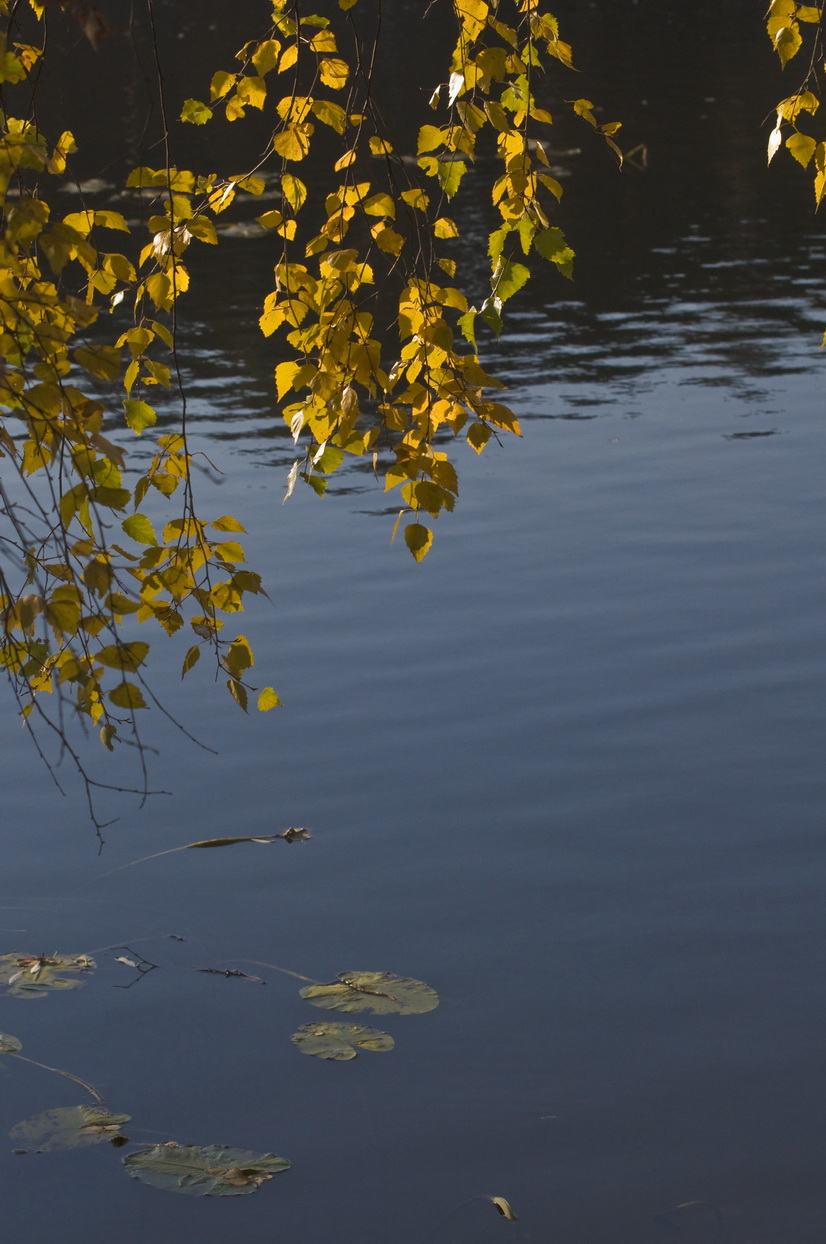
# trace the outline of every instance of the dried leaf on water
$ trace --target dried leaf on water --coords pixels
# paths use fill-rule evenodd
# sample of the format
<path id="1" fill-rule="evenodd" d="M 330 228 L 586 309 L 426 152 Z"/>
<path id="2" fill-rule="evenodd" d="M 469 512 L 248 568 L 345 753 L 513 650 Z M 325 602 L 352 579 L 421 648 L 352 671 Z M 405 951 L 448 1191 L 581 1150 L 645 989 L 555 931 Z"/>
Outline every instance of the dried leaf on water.
<path id="1" fill-rule="evenodd" d="M 347 1012 L 370 1011 L 377 1014 L 399 1013 L 404 1014 L 424 1013 L 435 1009 L 439 1003 L 438 994 L 427 983 L 411 978 L 401 977 L 385 972 L 349 972 L 339 973 L 337 981 L 326 984 L 305 986 L 299 994 L 315 1006 Z"/>
<path id="2" fill-rule="evenodd" d="M 16 1037 L 0 1032 L 0 1054 L 9 1053 L 16 1053 L 22 1050 L 22 1043 Z"/>
<path id="3" fill-rule="evenodd" d="M 284 840 L 288 842 L 308 840 L 312 837 L 311 833 L 305 829 L 298 827 L 290 827 L 283 832 L 265 835 L 236 837 L 223 837 L 197 841 L 185 845 L 184 849 L 220 847 L 242 843 L 271 844 L 278 840 Z"/>
<path id="4" fill-rule="evenodd" d="M 290 1167 L 290 1162 L 273 1154 L 263 1154 L 218 1145 L 206 1146 L 184 1146 L 171 1143 L 155 1146 L 129 1155 L 123 1160 L 125 1168 L 135 1178 L 154 1187 L 195 1196 L 224 1196 L 245 1195 L 256 1191 L 260 1184 Z"/>
<path id="5" fill-rule="evenodd" d="M 59 1108 L 44 1112 L 15 1125 L 9 1132 L 10 1138 L 22 1147 L 40 1152 L 46 1152 L 73 1149 L 112 1140 L 117 1136 L 121 1127 L 132 1118 L 126 1114 L 113 1114 L 99 1107 L 82 1105 Z"/>
<path id="6" fill-rule="evenodd" d="M 40 997 L 53 990 L 75 989 L 83 985 L 82 981 L 66 977 L 63 973 L 84 973 L 95 969 L 97 964 L 87 955 L 26 955 L 15 952 L 0 957 L 0 985 L 7 984 L 9 995 L 26 998 Z"/>
<path id="7" fill-rule="evenodd" d="M 517 1221 L 517 1217 L 508 1201 L 504 1197 L 494 1196 L 490 1198 L 493 1204 L 502 1216 L 511 1221 Z"/>
<path id="8" fill-rule="evenodd" d="M 304 1025 L 290 1038 L 302 1053 L 327 1060 L 346 1061 L 356 1057 L 359 1049 L 382 1052 L 394 1049 L 394 1039 L 388 1034 L 372 1027 L 342 1023 L 323 1021 Z"/>

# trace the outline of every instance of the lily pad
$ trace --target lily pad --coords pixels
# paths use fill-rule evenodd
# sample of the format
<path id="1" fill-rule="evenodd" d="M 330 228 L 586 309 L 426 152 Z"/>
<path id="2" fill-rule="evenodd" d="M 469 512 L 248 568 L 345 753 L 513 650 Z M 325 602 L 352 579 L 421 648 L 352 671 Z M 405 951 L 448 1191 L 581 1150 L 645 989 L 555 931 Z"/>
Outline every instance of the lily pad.
<path id="1" fill-rule="evenodd" d="M 382 1052 L 394 1049 L 394 1040 L 390 1035 L 372 1027 L 334 1022 L 321 1022 L 303 1025 L 290 1039 L 305 1054 L 328 1060 L 346 1061 L 355 1058 L 359 1049 Z"/>
<path id="2" fill-rule="evenodd" d="M 260 1155 L 254 1152 L 217 1145 L 207 1146 L 183 1146 L 168 1142 L 124 1157 L 124 1165 L 132 1177 L 157 1188 L 197 1196 L 226 1196 L 243 1195 L 255 1192 L 262 1183 L 290 1167 L 290 1162 L 273 1154 Z"/>
<path id="3" fill-rule="evenodd" d="M 78 1148 L 113 1140 L 131 1116 L 124 1114 L 112 1114 L 99 1107 L 83 1105 L 79 1106 L 59 1108 L 41 1113 L 15 1125 L 9 1132 L 10 1138 L 22 1148 L 45 1152 Z"/>
<path id="4" fill-rule="evenodd" d="M 43 955 L 37 956 L 13 953 L 0 957 L 0 985 L 7 985 L 9 994 L 17 997 L 30 998 L 44 996 L 52 990 L 76 989 L 82 985 L 82 981 L 66 977 L 63 973 L 82 973 L 96 969 L 96 963 L 87 955 Z"/>
<path id="5" fill-rule="evenodd" d="M 337 981 L 329 984 L 307 986 L 300 990 L 300 995 L 315 1006 L 347 1012 L 371 1011 L 376 1014 L 399 1013 L 405 1014 L 424 1013 L 436 1008 L 439 1003 L 438 994 L 427 983 L 411 978 L 401 977 L 385 972 L 350 972 L 339 973 Z"/>
<path id="6" fill-rule="evenodd" d="M 22 1050 L 22 1043 L 16 1037 L 0 1032 L 0 1054 L 11 1053 L 16 1053 Z"/>

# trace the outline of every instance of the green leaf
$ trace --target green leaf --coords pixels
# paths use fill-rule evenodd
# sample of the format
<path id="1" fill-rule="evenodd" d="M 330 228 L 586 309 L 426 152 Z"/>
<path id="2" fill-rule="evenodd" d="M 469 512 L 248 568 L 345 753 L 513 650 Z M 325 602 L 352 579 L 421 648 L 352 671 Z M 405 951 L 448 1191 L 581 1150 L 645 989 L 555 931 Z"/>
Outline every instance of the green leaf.
<path id="1" fill-rule="evenodd" d="M 62 973 L 83 973 L 95 969 L 96 963 L 87 955 L 66 955 L 36 956 L 15 953 L 0 957 L 0 984 L 6 984 L 10 995 L 22 998 L 32 998 L 46 995 L 48 991 L 79 988 L 84 982 L 66 977 Z"/>
<path id="2" fill-rule="evenodd" d="M 502 302 L 506 301 L 525 285 L 530 277 L 530 270 L 524 265 L 508 260 L 504 260 L 500 257 L 493 274 L 492 283 L 492 291 Z"/>
<path id="3" fill-rule="evenodd" d="M 534 239 L 534 246 L 541 255 L 556 265 L 565 276 L 572 277 L 574 252 L 566 243 L 564 235 L 559 228 L 551 228 L 537 234 Z"/>
<path id="4" fill-rule="evenodd" d="M 452 198 L 457 193 L 462 179 L 467 170 L 467 166 L 461 159 L 445 162 L 438 162 L 436 173 L 439 183 L 448 198 Z"/>
<path id="5" fill-rule="evenodd" d="M 393 1049 L 395 1043 L 390 1035 L 375 1028 L 336 1022 L 321 1022 L 304 1025 L 290 1038 L 302 1053 L 327 1060 L 346 1061 L 355 1058 L 359 1049 L 381 1052 Z"/>
<path id="6" fill-rule="evenodd" d="M 154 1187 L 193 1196 L 230 1196 L 250 1194 L 275 1174 L 290 1169 L 290 1162 L 271 1153 L 260 1155 L 254 1152 L 217 1145 L 205 1146 L 181 1146 L 174 1143 L 154 1146 L 128 1156 L 122 1161 L 130 1176 Z"/>
<path id="7" fill-rule="evenodd" d="M 200 101 L 195 99 L 187 99 L 184 103 L 180 115 L 182 121 L 189 122 L 198 125 L 203 125 L 212 119 L 213 114 L 211 109 L 206 105 Z"/>
<path id="8" fill-rule="evenodd" d="M 475 324 L 476 317 L 478 313 L 475 308 L 472 308 L 460 317 L 457 322 L 459 328 L 465 338 L 472 346 L 476 347 Z"/>
<path id="9" fill-rule="evenodd" d="M 344 459 L 344 452 L 340 449 L 334 446 L 328 444 L 321 455 L 314 459 L 314 466 L 316 470 L 323 474 L 327 475 L 333 473 L 340 466 Z"/>
<path id="10" fill-rule="evenodd" d="M 152 426 L 156 423 L 157 417 L 155 410 L 144 402 L 132 399 L 124 399 L 123 403 L 126 421 L 128 425 L 138 436 L 148 427 Z"/>
<path id="11" fill-rule="evenodd" d="M 399 1013 L 403 1014 L 424 1013 L 436 1008 L 439 1003 L 439 996 L 427 983 L 411 978 L 399 977 L 387 972 L 352 971 L 339 974 L 337 981 L 327 984 L 306 986 L 300 990 L 300 996 L 319 1007 L 348 1012 L 371 1011 L 376 1014 Z"/>
<path id="12" fill-rule="evenodd" d="M 158 542 L 151 521 L 144 515 L 137 513 L 121 521 L 121 526 L 126 535 L 138 543 L 150 546 L 157 546 Z"/>
<path id="13" fill-rule="evenodd" d="M 277 706 L 282 706 L 279 696 L 272 687 L 266 687 L 261 690 L 258 697 L 257 706 L 260 711 L 268 711 Z"/>
<path id="14" fill-rule="evenodd" d="M 9 1053 L 16 1053 L 22 1050 L 22 1043 L 16 1037 L 0 1032 L 0 1054 Z"/>
<path id="15" fill-rule="evenodd" d="M 414 523 L 405 527 L 404 533 L 405 543 L 417 562 L 421 562 L 431 547 L 433 538 L 432 531 L 422 524 Z"/>
<path id="16" fill-rule="evenodd" d="M 112 1140 L 132 1117 L 127 1114 L 114 1114 L 96 1106 L 81 1105 L 50 1110 L 16 1124 L 9 1132 L 10 1138 L 19 1146 L 39 1152 L 50 1152 L 84 1147 Z"/>

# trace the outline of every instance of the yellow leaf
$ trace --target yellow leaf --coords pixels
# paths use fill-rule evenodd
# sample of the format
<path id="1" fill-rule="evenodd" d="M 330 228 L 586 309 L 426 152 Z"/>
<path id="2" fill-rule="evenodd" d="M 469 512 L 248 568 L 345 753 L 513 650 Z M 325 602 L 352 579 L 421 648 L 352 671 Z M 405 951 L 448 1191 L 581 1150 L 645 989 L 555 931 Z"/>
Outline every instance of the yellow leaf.
<path id="1" fill-rule="evenodd" d="M 402 192 L 401 197 L 405 203 L 414 208 L 421 211 L 426 211 L 429 201 L 429 197 L 421 190 L 416 189 Z"/>
<path id="2" fill-rule="evenodd" d="M 146 403 L 132 399 L 124 399 L 123 403 L 126 421 L 129 427 L 139 436 L 145 429 L 155 424 L 157 417 L 155 410 Z"/>
<path id="3" fill-rule="evenodd" d="M 248 707 L 248 695 L 246 689 L 243 684 L 230 677 L 227 681 L 227 686 L 232 696 L 242 709 L 246 712 Z"/>
<path id="4" fill-rule="evenodd" d="M 273 146 L 277 153 L 286 159 L 298 161 L 302 160 L 309 150 L 309 138 L 304 127 L 290 126 L 275 136 L 273 140 Z"/>
<path id="5" fill-rule="evenodd" d="M 295 43 L 291 43 L 284 51 L 279 61 L 278 72 L 283 73 L 294 65 L 297 60 L 297 48 Z"/>
<path id="6" fill-rule="evenodd" d="M 245 670 L 254 665 L 254 656 L 250 645 L 245 636 L 239 635 L 233 642 L 227 652 L 225 659 L 227 669 L 234 677 L 238 677 Z"/>
<path id="7" fill-rule="evenodd" d="M 408 524 L 404 531 L 405 543 L 417 562 L 421 562 L 431 547 L 433 538 L 431 530 L 419 523 Z"/>
<path id="8" fill-rule="evenodd" d="M 307 187 L 301 180 L 289 173 L 284 173 L 281 179 L 281 188 L 284 198 L 294 212 L 298 212 L 306 201 L 307 195 Z"/>
<path id="9" fill-rule="evenodd" d="M 442 217 L 435 221 L 434 226 L 434 233 L 437 238 L 447 239 L 459 236 L 459 231 L 455 223 L 450 218 Z"/>
<path id="10" fill-rule="evenodd" d="M 351 148 L 334 163 L 334 171 L 341 171 L 352 165 L 355 161 L 357 157 L 357 153 L 355 149 Z"/>
<path id="11" fill-rule="evenodd" d="M 209 525 L 218 531 L 237 532 L 244 533 L 246 529 L 243 526 L 238 520 L 228 514 L 212 521 Z"/>
<path id="12" fill-rule="evenodd" d="M 190 671 L 200 658 L 201 652 L 199 645 L 193 645 L 188 650 L 184 659 L 181 676 L 182 678 Z"/>
<path id="13" fill-rule="evenodd" d="M 776 33 L 773 40 L 775 48 L 778 53 L 783 67 L 792 59 L 802 45 L 802 40 L 797 23 L 792 21 L 791 25 L 782 26 Z"/>
<path id="14" fill-rule="evenodd" d="M 484 424 L 479 422 L 475 422 L 470 427 L 467 434 L 467 438 L 468 442 L 477 453 L 481 453 L 491 436 L 491 429 Z"/>
<path id="15" fill-rule="evenodd" d="M 404 240 L 403 236 L 391 228 L 379 225 L 373 228 L 372 232 L 375 240 L 380 249 L 386 253 L 395 255 L 399 255 L 404 244 Z"/>
<path id="16" fill-rule="evenodd" d="M 270 687 L 266 687 L 259 693 L 257 705 L 260 711 L 268 711 L 277 706 L 281 706 L 282 702 L 274 689 Z"/>
<path id="17" fill-rule="evenodd" d="M 262 77 L 276 67 L 281 46 L 278 40 L 269 39 L 260 43 L 253 54 L 251 59 L 254 66 Z"/>
<path id="18" fill-rule="evenodd" d="M 130 710 L 148 707 L 139 688 L 134 684 L 123 681 L 109 693 L 109 699 L 115 706 Z"/>
<path id="19" fill-rule="evenodd" d="M 345 61 L 335 57 L 323 57 L 319 62 L 318 70 L 320 79 L 323 84 L 333 89 L 341 89 L 346 85 L 349 74 L 349 67 Z"/>
<path id="20" fill-rule="evenodd" d="M 225 542 L 214 545 L 214 550 L 218 557 L 227 562 L 232 563 L 245 561 L 245 555 L 242 546 L 237 542 Z"/>
<path id="21" fill-rule="evenodd" d="M 340 134 L 344 132 L 346 124 L 346 112 L 342 107 L 333 101 L 319 99 L 312 102 L 312 110 L 319 120 L 333 129 Z"/>
<path id="22" fill-rule="evenodd" d="M 390 142 L 377 136 L 372 136 L 369 141 L 370 152 L 374 155 L 386 155 L 392 153 L 393 147 Z"/>
<path id="23" fill-rule="evenodd" d="M 227 94 L 234 84 L 237 76 L 235 74 L 222 71 L 218 71 L 213 76 L 210 86 L 210 99 L 213 103 Z"/>
<path id="24" fill-rule="evenodd" d="M 389 194 L 385 193 L 378 193 L 365 200 L 362 206 L 365 214 L 373 216 L 395 218 L 395 202 Z"/>
<path id="25" fill-rule="evenodd" d="M 786 146 L 796 161 L 805 169 L 814 155 L 817 144 L 815 139 L 797 131 L 786 140 Z"/>

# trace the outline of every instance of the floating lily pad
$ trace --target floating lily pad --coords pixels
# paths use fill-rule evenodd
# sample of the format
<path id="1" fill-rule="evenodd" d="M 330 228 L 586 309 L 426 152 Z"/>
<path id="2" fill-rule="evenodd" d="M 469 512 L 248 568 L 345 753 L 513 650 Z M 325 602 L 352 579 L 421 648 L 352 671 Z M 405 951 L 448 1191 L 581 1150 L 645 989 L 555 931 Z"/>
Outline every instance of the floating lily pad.
<path id="1" fill-rule="evenodd" d="M 131 1116 L 124 1114 L 112 1114 L 99 1107 L 83 1105 L 79 1106 L 59 1108 L 41 1113 L 15 1125 L 9 1132 L 10 1138 L 22 1148 L 45 1152 L 72 1149 L 113 1140 Z"/>
<path id="2" fill-rule="evenodd" d="M 17 997 L 30 998 L 44 996 L 52 990 L 79 988 L 84 982 L 62 975 L 64 973 L 82 973 L 96 969 L 96 963 L 87 955 L 47 955 L 36 956 L 13 953 L 0 957 L 0 984 L 7 984 L 9 994 Z"/>
<path id="3" fill-rule="evenodd" d="M 297 1045 L 302 1053 L 323 1059 L 342 1061 L 354 1059 L 359 1049 L 374 1051 L 388 1051 L 394 1048 L 394 1040 L 389 1034 L 371 1027 L 343 1023 L 323 1022 L 303 1025 L 292 1037 L 292 1042 Z"/>
<path id="4" fill-rule="evenodd" d="M 399 977 L 387 972 L 350 972 L 340 973 L 337 980 L 329 984 L 308 986 L 300 989 L 300 995 L 315 1006 L 347 1012 L 371 1011 L 376 1014 L 397 1013 L 410 1014 L 428 1012 L 439 1005 L 439 996 L 427 983 L 411 978 Z"/>
<path id="5" fill-rule="evenodd" d="M 169 1143 L 128 1155 L 124 1160 L 124 1165 L 132 1177 L 157 1188 L 197 1196 L 224 1196 L 245 1195 L 256 1191 L 260 1184 L 290 1167 L 290 1162 L 271 1153 L 263 1155 L 224 1146 L 185 1146 Z"/>
<path id="6" fill-rule="evenodd" d="M 16 1053 L 22 1050 L 22 1043 L 15 1037 L 4 1033 L 0 1033 L 0 1054 L 9 1053 Z"/>

